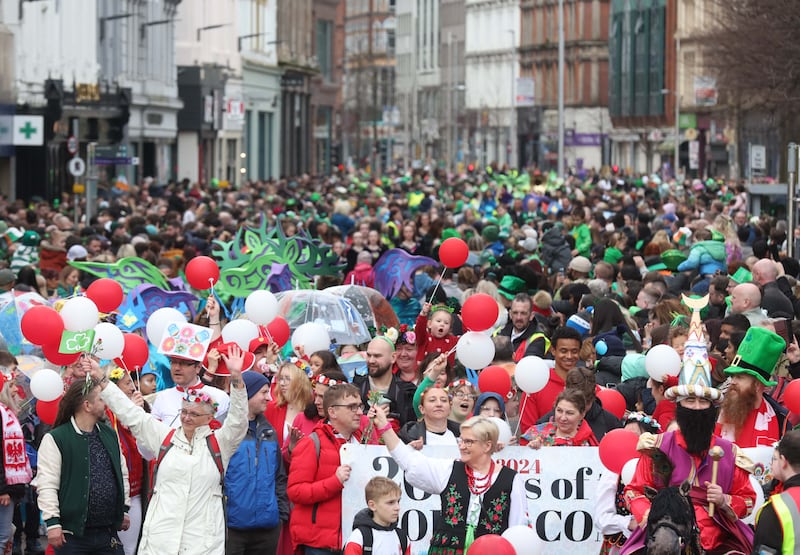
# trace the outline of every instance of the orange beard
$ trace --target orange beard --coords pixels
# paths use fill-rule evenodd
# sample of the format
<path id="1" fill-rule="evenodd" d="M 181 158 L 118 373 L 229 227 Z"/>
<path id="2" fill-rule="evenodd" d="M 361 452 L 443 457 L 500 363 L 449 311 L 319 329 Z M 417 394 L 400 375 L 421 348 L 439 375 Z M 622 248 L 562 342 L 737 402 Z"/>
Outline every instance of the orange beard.
<path id="1" fill-rule="evenodd" d="M 744 389 L 732 385 L 727 392 L 721 404 L 721 422 L 733 426 L 737 437 L 746 420 L 752 411 L 756 408 L 757 394 L 755 387 L 750 387 Z"/>

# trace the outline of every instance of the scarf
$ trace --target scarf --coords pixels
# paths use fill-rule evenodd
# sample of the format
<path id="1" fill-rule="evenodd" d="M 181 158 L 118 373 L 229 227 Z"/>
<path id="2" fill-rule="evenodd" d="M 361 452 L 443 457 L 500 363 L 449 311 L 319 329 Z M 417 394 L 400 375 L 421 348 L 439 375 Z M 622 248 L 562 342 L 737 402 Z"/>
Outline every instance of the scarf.
<path id="1" fill-rule="evenodd" d="M 0 414 L 2 418 L 3 440 L 3 460 L 5 476 L 5 481 L 8 485 L 27 484 L 32 480 L 32 472 L 28 458 L 22 429 L 16 415 L 6 407 L 0 404 Z"/>

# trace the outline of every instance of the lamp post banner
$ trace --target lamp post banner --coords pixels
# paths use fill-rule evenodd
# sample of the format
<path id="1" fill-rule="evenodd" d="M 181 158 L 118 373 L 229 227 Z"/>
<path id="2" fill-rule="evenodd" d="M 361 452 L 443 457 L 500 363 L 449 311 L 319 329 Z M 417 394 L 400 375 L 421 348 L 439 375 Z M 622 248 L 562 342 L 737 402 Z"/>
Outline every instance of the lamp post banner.
<path id="1" fill-rule="evenodd" d="M 519 472 L 524 477 L 530 524 L 544 543 L 543 553 L 558 555 L 597 555 L 603 536 L 594 526 L 592 517 L 596 503 L 596 486 L 602 474 L 609 471 L 601 464 L 597 447 L 546 447 L 536 450 L 525 447 L 508 447 L 495 455 L 494 460 Z M 413 555 L 426 555 L 433 529 L 441 516 L 441 502 L 438 494 L 428 494 L 406 483 L 401 469 L 383 446 L 356 445 L 352 450 L 351 459 L 352 472 L 342 492 L 342 529 L 345 543 L 350 536 L 354 515 L 366 506 L 364 495 L 366 483 L 375 476 L 389 477 L 401 486 L 400 525 L 410 536 Z M 760 448 L 742 450 L 756 463 L 754 480 L 764 480 L 772 450 Z M 459 453 L 456 447 L 426 446 L 422 451 L 427 457 L 458 459 Z"/>

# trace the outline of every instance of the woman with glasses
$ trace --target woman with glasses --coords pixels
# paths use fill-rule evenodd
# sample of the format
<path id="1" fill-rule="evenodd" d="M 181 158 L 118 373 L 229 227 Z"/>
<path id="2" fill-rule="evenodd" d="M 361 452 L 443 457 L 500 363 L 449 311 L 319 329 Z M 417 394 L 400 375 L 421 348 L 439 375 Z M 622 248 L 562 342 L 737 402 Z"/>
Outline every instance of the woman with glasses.
<path id="1" fill-rule="evenodd" d="M 189 389 L 185 392 L 179 414 L 180 426 L 174 429 L 147 413 L 106 377 L 104 370 L 93 359 L 83 359 L 92 378 L 101 384 L 101 398 L 122 424 L 130 429 L 141 449 L 156 454 L 152 474 L 153 494 L 147 510 L 138 551 L 139 555 L 152 555 L 168 553 L 202 553 L 210 555 L 225 555 L 225 520 L 222 490 L 223 477 L 229 461 L 248 430 L 248 398 L 241 374 L 245 354 L 234 344 L 223 357 L 231 376 L 230 407 L 222 427 L 212 431 L 210 425 L 216 410 L 214 399 L 200 389 Z"/>
<path id="2" fill-rule="evenodd" d="M 265 414 L 270 423 L 276 431 L 279 445 L 283 448 L 289 439 L 291 426 L 297 416 L 303 412 L 312 400 L 312 386 L 304 369 L 292 362 L 282 364 L 277 374 L 277 379 L 276 399 L 269 402 Z"/>
<path id="3" fill-rule="evenodd" d="M 417 449 L 421 449 L 424 445 L 457 445 L 457 439 L 460 434 L 459 425 L 449 419 L 451 408 L 451 398 L 445 389 L 436 386 L 426 389 L 422 394 L 419 407 L 422 418 L 415 422 L 409 422 L 401 428 L 399 435 L 402 440 Z"/>
<path id="4" fill-rule="evenodd" d="M 410 484 L 428 493 L 441 495 L 442 516 L 430 542 L 429 554 L 438 555 L 465 553 L 474 540 L 484 534 L 500 534 L 511 526 L 521 525 L 528 526 L 527 503 L 523 480 L 519 474 L 507 467 L 495 463 L 491 457 L 497 447 L 499 430 L 493 422 L 483 417 L 472 417 L 461 424 L 459 442 L 460 460 L 438 459 L 427 457 L 402 441 L 387 423 L 386 408 L 373 406 L 367 415 L 372 418 L 393 458 L 404 471 L 404 479 Z"/>

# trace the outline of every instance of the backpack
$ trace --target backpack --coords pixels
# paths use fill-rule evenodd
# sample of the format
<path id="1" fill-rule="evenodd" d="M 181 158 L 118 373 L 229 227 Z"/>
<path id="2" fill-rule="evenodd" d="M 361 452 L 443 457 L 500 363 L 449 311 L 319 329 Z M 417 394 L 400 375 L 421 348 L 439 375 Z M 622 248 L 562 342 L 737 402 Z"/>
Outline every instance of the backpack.
<path id="1" fill-rule="evenodd" d="M 171 429 L 166 436 L 159 449 L 158 454 L 154 462 L 150 478 L 150 489 L 151 495 L 156 481 L 156 477 L 159 466 L 167 452 L 173 447 L 171 441 L 176 429 Z M 223 499 L 224 497 L 224 469 L 219 445 L 215 434 L 211 433 L 206 438 L 207 446 L 220 473 L 220 484 L 223 490 Z"/>
<path id="2" fill-rule="evenodd" d="M 360 530 L 362 537 L 362 554 L 371 554 L 373 546 L 373 537 L 372 528 L 365 525 L 355 526 L 354 529 Z M 405 554 L 407 549 L 408 539 L 407 535 L 397 526 L 394 530 L 396 533 L 400 542 L 403 554 Z"/>

